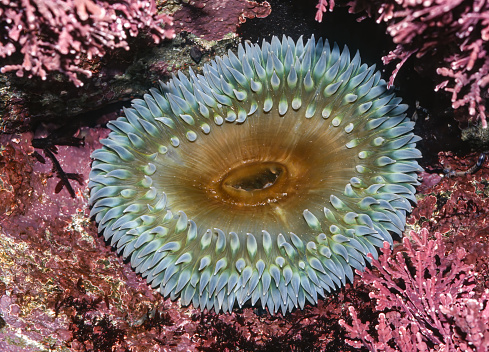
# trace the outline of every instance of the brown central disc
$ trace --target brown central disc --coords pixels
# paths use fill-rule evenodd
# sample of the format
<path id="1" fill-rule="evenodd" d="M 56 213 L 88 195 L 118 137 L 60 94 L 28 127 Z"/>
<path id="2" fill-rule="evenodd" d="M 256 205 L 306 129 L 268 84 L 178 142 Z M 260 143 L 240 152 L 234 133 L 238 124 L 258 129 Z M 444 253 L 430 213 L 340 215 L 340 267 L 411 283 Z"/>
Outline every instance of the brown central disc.
<path id="1" fill-rule="evenodd" d="M 274 114 L 255 113 L 254 117 L 241 124 L 226 123 L 214 127 L 211 133 L 191 143 L 185 143 L 174 149 L 170 149 L 163 162 L 158 168 L 165 171 L 152 178 L 156 187 L 164 190 L 173 209 L 184 209 L 187 216 L 201 225 L 203 229 L 217 227 L 226 232 L 234 231 L 241 234 L 244 229 L 251 233 L 261 233 L 262 229 L 274 233 L 291 232 L 304 234 L 312 232 L 302 216 L 304 209 L 311 209 L 318 213 L 323 211 L 324 204 L 328 204 L 331 194 L 343 192 L 345 186 L 355 171 L 355 159 L 344 145 L 349 141 L 345 133 L 338 133 L 328 120 L 321 118 L 307 119 L 300 113 L 292 110 L 284 117 Z"/>

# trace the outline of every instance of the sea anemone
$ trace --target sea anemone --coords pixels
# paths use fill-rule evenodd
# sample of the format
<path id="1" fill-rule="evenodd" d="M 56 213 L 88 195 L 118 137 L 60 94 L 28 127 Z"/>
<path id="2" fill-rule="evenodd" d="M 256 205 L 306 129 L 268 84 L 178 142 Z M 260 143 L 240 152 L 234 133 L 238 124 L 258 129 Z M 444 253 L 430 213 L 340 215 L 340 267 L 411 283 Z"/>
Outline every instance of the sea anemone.
<path id="1" fill-rule="evenodd" d="M 181 304 L 227 312 L 236 307 L 259 302 L 273 314 L 280 309 L 284 314 L 296 307 L 304 308 L 305 302 L 317 303 L 317 299 L 353 280 L 353 269 L 363 270 L 371 255 L 377 258 L 377 249 L 386 241 L 393 243 L 392 235 L 402 236 L 407 213 L 415 201 L 416 172 L 422 170 L 414 159 L 422 156 L 414 144 L 420 139 L 412 133 L 413 124 L 404 113 L 408 107 L 389 91 L 374 66 L 362 65 L 358 52 L 351 60 L 347 46 L 341 52 L 336 44 L 331 48 L 328 41 L 309 39 L 304 46 L 302 38 L 295 42 L 289 37 L 275 38 L 269 43 L 239 45 L 237 55 L 232 52 L 205 65 L 202 75 L 189 71 L 189 78 L 180 72 L 167 83 L 132 102 L 132 108 L 125 109 L 125 116 L 107 124 L 112 132 L 100 142 L 104 145 L 92 154 L 93 164 L 89 182 L 91 211 L 105 239 L 161 294 L 174 300 L 180 297 Z"/>

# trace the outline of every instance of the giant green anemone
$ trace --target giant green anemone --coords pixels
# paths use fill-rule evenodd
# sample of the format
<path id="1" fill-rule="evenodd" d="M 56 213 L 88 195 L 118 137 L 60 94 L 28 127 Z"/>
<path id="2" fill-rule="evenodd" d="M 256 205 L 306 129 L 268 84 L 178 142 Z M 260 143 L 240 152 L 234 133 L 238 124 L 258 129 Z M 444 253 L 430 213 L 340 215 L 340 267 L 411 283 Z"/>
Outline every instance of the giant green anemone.
<path id="1" fill-rule="evenodd" d="M 370 253 L 374 258 L 384 241 L 393 243 L 392 235 L 402 236 L 407 213 L 415 199 L 416 172 L 421 170 L 415 159 L 421 156 L 414 144 L 420 139 L 412 133 L 413 123 L 405 116 L 406 106 L 388 90 L 375 67 L 362 64 L 358 53 L 351 59 L 347 46 L 341 52 L 336 44 L 331 48 L 327 41 L 311 39 L 304 45 L 302 39 L 273 38 L 270 44 L 239 46 L 237 55 L 232 52 L 205 65 L 201 76 L 190 70 L 189 78 L 180 72 L 167 83 L 134 101 L 123 116 L 107 124 L 112 132 L 100 142 L 104 145 L 92 154 L 93 164 L 89 182 L 91 210 L 105 239 L 163 296 L 181 300 L 181 304 L 227 312 L 248 303 L 261 305 L 272 313 L 290 311 L 295 307 L 303 308 L 306 302 L 317 303 L 318 298 L 353 280 L 353 269 L 364 270 Z"/>

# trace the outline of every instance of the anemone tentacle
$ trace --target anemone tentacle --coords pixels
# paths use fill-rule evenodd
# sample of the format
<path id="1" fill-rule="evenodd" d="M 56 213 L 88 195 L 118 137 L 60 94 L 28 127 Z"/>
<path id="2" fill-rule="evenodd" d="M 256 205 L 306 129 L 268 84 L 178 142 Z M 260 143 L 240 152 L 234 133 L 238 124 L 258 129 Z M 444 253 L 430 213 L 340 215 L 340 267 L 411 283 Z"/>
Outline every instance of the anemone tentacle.
<path id="1" fill-rule="evenodd" d="M 384 240 L 393 243 L 393 236 L 402 237 L 407 213 L 411 212 L 420 165 L 415 161 L 422 156 L 415 146 L 419 138 L 412 133 L 413 124 L 405 114 L 407 106 L 389 90 L 374 66 L 362 64 L 358 52 L 352 59 L 348 50 L 311 37 L 304 46 L 302 38 L 295 42 L 286 36 L 258 45 L 246 44 L 204 66 L 203 74 L 189 73 L 189 78 L 180 72 L 141 99 L 135 99 L 122 117 L 107 124 L 112 133 L 101 141 L 103 147 L 93 152 L 93 164 L 89 182 L 91 211 L 104 237 L 152 286 L 171 299 L 181 298 L 181 304 L 227 312 L 248 302 L 261 305 L 273 314 L 280 310 L 283 314 L 308 302 L 312 303 L 353 279 L 353 269 L 364 270 L 370 252 L 375 259 Z"/>

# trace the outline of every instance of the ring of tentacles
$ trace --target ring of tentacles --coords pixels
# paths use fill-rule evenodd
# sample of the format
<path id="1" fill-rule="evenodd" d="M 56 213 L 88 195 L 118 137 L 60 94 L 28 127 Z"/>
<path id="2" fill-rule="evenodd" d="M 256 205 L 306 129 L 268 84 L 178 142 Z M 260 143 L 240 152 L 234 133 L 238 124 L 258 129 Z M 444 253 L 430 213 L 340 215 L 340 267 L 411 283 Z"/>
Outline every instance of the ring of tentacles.
<path id="1" fill-rule="evenodd" d="M 274 37 L 270 43 L 240 45 L 236 54 L 219 57 L 204 66 L 202 74 L 189 73 L 189 78 L 180 72 L 167 83 L 134 100 L 123 116 L 108 124 L 111 132 L 92 156 L 94 160 L 89 182 L 91 211 L 104 238 L 161 294 L 172 299 L 180 298 L 181 304 L 227 312 L 238 306 L 259 304 L 273 314 L 280 310 L 283 314 L 297 307 L 303 308 L 306 302 L 317 303 L 318 298 L 353 280 L 353 269 L 365 269 L 369 253 L 375 258 L 384 241 L 393 243 L 392 235 L 401 236 L 413 202 L 419 166 L 415 159 L 422 156 L 414 144 L 420 139 L 412 133 L 413 124 L 405 114 L 407 107 L 388 89 L 375 68 L 361 63 L 359 53 L 351 59 L 347 46 L 342 50 L 326 41 L 282 39 Z"/>

